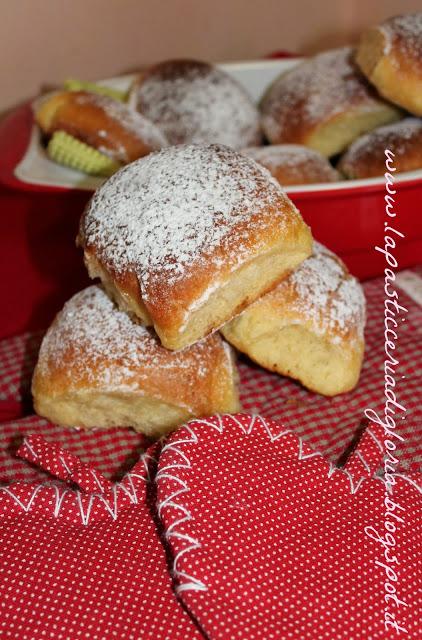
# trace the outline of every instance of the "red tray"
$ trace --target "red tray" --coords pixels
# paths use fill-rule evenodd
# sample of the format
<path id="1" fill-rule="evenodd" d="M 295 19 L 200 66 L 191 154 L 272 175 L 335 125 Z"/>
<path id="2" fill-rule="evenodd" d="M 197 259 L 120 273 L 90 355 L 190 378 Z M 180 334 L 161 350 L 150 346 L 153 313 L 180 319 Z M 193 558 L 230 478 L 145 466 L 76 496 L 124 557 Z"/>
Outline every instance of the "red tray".
<path id="1" fill-rule="evenodd" d="M 351 180 L 351 186 L 346 188 L 331 186 L 325 189 L 287 192 L 311 228 L 314 237 L 339 255 L 347 265 L 351 272 L 362 280 L 381 275 L 385 267 L 385 257 L 374 248 L 384 245 L 385 201 L 386 190 L 384 184 L 374 184 L 354 186 Z M 420 204 L 422 200 L 422 177 L 396 182 L 395 209 L 397 217 L 389 223 L 404 235 L 394 250 L 394 255 L 398 262 L 398 268 L 403 269 L 420 263 L 422 256 L 422 217 L 420 213 Z"/>
<path id="2" fill-rule="evenodd" d="M 27 104 L 17 109 L 0 124 L 0 201 L 1 205 L 0 230 L 0 296 L 3 306 L 0 323 L 0 338 L 45 327 L 70 295 L 85 286 L 88 281 L 79 251 L 74 247 L 79 218 L 91 193 L 87 191 L 33 185 L 19 181 L 14 175 L 14 170 L 26 150 L 33 122 L 31 107 Z M 381 274 L 384 267 L 383 255 L 373 249 L 377 245 L 382 244 L 385 214 L 385 190 L 382 182 L 376 185 L 362 185 L 350 183 L 350 187 L 343 188 L 333 185 L 323 189 L 297 188 L 289 189 L 289 194 L 312 229 L 314 236 L 342 257 L 352 272 L 360 278 L 365 279 Z M 417 206 L 422 200 L 422 178 L 397 183 L 398 192 L 396 197 L 397 227 L 405 236 L 394 252 L 401 269 L 417 264 L 422 257 L 422 218 Z"/>

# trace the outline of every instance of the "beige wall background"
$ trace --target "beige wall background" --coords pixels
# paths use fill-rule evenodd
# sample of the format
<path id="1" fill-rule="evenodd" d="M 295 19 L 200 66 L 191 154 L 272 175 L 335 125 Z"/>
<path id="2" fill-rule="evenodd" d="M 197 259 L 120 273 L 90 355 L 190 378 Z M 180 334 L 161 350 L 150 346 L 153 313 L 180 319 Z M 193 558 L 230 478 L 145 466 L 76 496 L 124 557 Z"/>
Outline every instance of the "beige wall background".
<path id="1" fill-rule="evenodd" d="M 0 98 L 0 112 L 7 110 L 26 98 L 38 93 L 43 87 L 57 83 L 70 76 L 86 79 L 93 79 L 115 75 L 167 57 L 185 56 L 217 61 L 259 58 L 277 49 L 286 49 L 301 53 L 309 53 L 354 41 L 361 29 L 390 15 L 421 9 L 420 0 L 254 0 L 53 0 L 0 0 L 1 93 Z"/>

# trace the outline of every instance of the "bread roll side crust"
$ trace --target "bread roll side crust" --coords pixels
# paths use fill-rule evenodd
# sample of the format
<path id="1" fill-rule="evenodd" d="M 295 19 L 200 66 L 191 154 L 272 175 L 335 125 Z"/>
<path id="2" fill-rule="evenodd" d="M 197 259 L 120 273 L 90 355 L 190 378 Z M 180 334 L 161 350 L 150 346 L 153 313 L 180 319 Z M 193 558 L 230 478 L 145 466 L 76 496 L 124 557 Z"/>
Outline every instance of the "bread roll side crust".
<path id="1" fill-rule="evenodd" d="M 297 323 L 297 318 L 274 319 L 272 310 L 259 308 L 247 318 L 241 315 L 221 329 L 222 334 L 233 346 L 250 357 L 254 362 L 270 371 L 295 379 L 311 391 L 330 397 L 350 391 L 355 388 L 358 382 L 364 354 L 364 340 L 356 340 L 352 345 L 347 338 L 334 345 L 329 339 L 316 336 L 312 330 Z"/>
<path id="2" fill-rule="evenodd" d="M 213 267 L 215 260 L 199 268 L 177 286 L 169 290 L 164 275 L 161 287 L 155 287 L 154 301 L 144 302 L 136 273 L 130 269 L 117 275 L 108 265 L 100 263 L 95 254 L 95 247 L 85 245 L 85 262 L 91 277 L 99 277 L 107 291 L 119 306 L 147 326 L 153 325 L 163 344 L 168 349 L 177 350 L 187 347 L 218 328 L 240 312 L 252 302 L 273 288 L 288 273 L 312 254 L 312 237 L 309 229 L 298 215 L 294 215 L 286 206 L 287 233 L 279 239 L 269 223 L 268 235 L 261 238 L 251 239 L 251 254 L 254 243 L 257 248 L 256 256 L 232 271 L 228 262 L 216 271 Z M 224 259 L 221 251 L 220 265 Z"/>
<path id="3" fill-rule="evenodd" d="M 74 296 L 57 316 L 43 340 L 33 378 L 32 391 L 37 412 L 58 424 L 91 427 L 129 426 L 148 434 L 162 433 L 189 418 L 239 410 L 237 375 L 232 349 L 216 334 L 186 350 L 176 354 L 164 349 L 153 332 L 131 322 L 128 316 L 117 309 L 98 286 L 92 286 Z"/>
<path id="4" fill-rule="evenodd" d="M 364 33 L 362 37 L 356 53 L 356 62 L 362 71 L 382 96 L 399 106 L 418 116 L 422 116 L 422 60 L 416 61 L 408 57 L 394 41 L 388 53 L 386 53 L 386 36 L 381 28 L 373 28 Z"/>
<path id="5" fill-rule="evenodd" d="M 393 153 L 395 171 L 399 172 L 414 171 L 422 168 L 422 121 L 415 118 L 407 118 L 394 125 L 380 128 L 355 141 L 342 157 L 337 168 L 347 177 L 353 179 L 362 179 L 384 175 L 386 168 L 386 149 Z"/>
<path id="6" fill-rule="evenodd" d="M 115 118 L 109 110 L 110 105 L 114 104 L 113 99 L 84 92 L 63 92 L 53 96 L 42 105 L 36 115 L 36 120 L 45 134 L 50 136 L 56 131 L 63 131 L 94 148 L 104 153 L 116 161 L 124 163 L 130 162 L 146 155 L 166 143 L 163 136 L 152 123 L 145 122 L 145 128 L 150 130 L 148 135 L 144 138 L 130 126 L 125 126 L 125 122 L 121 114 L 127 112 L 128 118 L 131 113 L 128 108 L 121 104 L 114 105 L 119 116 Z M 136 114 L 136 118 L 142 118 Z"/>
<path id="7" fill-rule="evenodd" d="M 402 116 L 402 111 L 393 106 L 382 102 L 376 110 L 367 110 L 364 108 L 353 108 L 335 116 L 328 121 L 309 131 L 306 141 L 306 145 L 328 158 L 342 152 L 355 140 L 360 136 L 372 130 L 377 127 L 398 121 Z"/>
<path id="8" fill-rule="evenodd" d="M 248 307 L 244 312 L 222 327 L 221 332 L 230 343 L 266 369 L 294 378 L 313 391 L 328 396 L 332 396 L 352 390 L 358 382 L 364 351 L 363 331 L 365 319 L 365 301 L 359 284 L 348 272 L 341 260 L 316 242 L 313 256 L 269 293 Z"/>
<path id="9" fill-rule="evenodd" d="M 353 52 L 350 47 L 324 52 L 306 60 L 279 76 L 268 89 L 261 101 L 262 125 L 267 137 L 272 144 L 294 143 L 308 146 L 327 157 L 333 156 L 345 149 L 355 138 L 377 126 L 396 121 L 400 116 L 400 110 L 384 101 L 361 74 L 353 60 Z"/>
<path id="10" fill-rule="evenodd" d="M 149 397 L 115 393 L 104 393 L 92 391 L 82 391 L 71 394 L 64 394 L 55 396 L 39 391 L 35 385 L 33 389 L 34 398 L 34 407 L 37 414 L 46 418 L 53 423 L 69 427 L 77 426 L 88 429 L 97 427 L 106 428 L 129 426 L 149 437 L 158 437 L 171 431 L 179 425 L 193 417 L 192 413 L 175 405 Z"/>

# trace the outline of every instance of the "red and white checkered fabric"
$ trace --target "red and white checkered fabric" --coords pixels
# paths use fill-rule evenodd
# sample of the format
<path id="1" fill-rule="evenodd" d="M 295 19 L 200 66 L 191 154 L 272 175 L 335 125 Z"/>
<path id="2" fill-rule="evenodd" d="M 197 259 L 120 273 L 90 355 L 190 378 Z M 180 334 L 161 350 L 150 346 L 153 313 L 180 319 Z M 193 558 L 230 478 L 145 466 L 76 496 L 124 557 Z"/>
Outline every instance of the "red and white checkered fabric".
<path id="1" fill-rule="evenodd" d="M 50 475 L 37 466 L 31 466 L 21 459 L 16 457 L 16 453 L 24 438 L 30 434 L 37 434 L 45 437 L 50 441 L 58 444 L 94 467 L 108 478 L 118 479 L 133 466 L 147 445 L 146 439 L 140 434 L 128 429 L 122 428 L 86 430 L 68 429 L 54 425 L 37 416 L 32 415 L 27 417 L 1 424 L 0 429 L 1 446 L 0 451 L 0 483 L 15 481 L 39 482 L 47 479 Z"/>

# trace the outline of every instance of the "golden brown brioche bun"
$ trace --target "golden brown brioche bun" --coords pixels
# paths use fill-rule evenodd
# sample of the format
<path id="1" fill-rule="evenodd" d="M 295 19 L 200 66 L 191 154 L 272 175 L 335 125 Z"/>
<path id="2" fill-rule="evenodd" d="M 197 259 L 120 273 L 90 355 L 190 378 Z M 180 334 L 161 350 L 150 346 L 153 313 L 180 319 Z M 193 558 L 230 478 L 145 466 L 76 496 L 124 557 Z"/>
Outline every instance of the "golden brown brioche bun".
<path id="1" fill-rule="evenodd" d="M 338 173 L 332 166 L 326 158 L 316 151 L 302 145 L 286 144 L 282 145 L 272 145 L 260 147 L 251 147 L 243 150 L 242 152 L 269 170 L 282 186 L 320 183 L 337 181 L 341 178 Z"/>
<path id="2" fill-rule="evenodd" d="M 322 395 L 333 396 L 353 389 L 358 382 L 364 351 L 365 300 L 362 289 L 357 280 L 348 273 L 346 267 L 335 255 L 316 242 L 313 255 L 273 290 L 248 307 L 244 312 L 222 328 L 222 332 L 228 341 L 264 368 L 298 380 L 306 387 Z"/>
<path id="3" fill-rule="evenodd" d="M 194 343 L 223 324 L 272 287 L 288 272 L 310 255 L 313 246 L 310 231 L 295 207 L 269 172 L 241 154 L 221 145 L 179 145 L 157 152 L 122 169 L 97 190 L 81 219 L 79 242 L 84 248 L 86 264 L 91 277 L 100 277 L 106 289 L 122 308 L 134 314 L 146 325 L 153 325 L 164 346 L 170 349 L 179 349 Z"/>
<path id="4" fill-rule="evenodd" d="M 184 59 L 166 61 L 152 67 L 140 75 L 132 86 L 129 102 L 162 130 L 171 144 L 190 143 L 221 143 L 237 149 L 245 146 L 259 144 L 262 138 L 259 119 L 259 112 L 244 89 L 230 76 L 219 68 L 204 62 Z"/>
<path id="5" fill-rule="evenodd" d="M 36 120 L 45 135 L 50 136 L 56 131 L 63 131 L 103 153 L 118 162 L 126 164 L 168 144 L 164 136 L 153 123 L 131 109 L 126 105 L 107 96 L 80 91 L 68 91 L 55 94 L 44 101 L 36 113 Z"/>
<path id="6" fill-rule="evenodd" d="M 67 302 L 44 337 L 33 379 L 32 390 L 37 413 L 56 423 L 68 426 L 99 427 L 129 426 L 150 436 L 158 436 L 169 431 L 190 418 L 221 412 L 237 411 L 239 406 L 236 384 L 237 376 L 231 348 L 216 334 L 183 351 L 175 353 L 164 349 L 151 330 L 132 322 L 124 312 L 118 310 L 99 286 L 92 286 L 77 294 Z"/>
<path id="7" fill-rule="evenodd" d="M 362 36 L 356 54 L 357 63 L 365 75 L 384 97 L 416 115 L 422 116 L 422 12 L 412 14 L 402 15 L 389 18 L 379 26 L 369 29 Z"/>
<path id="8" fill-rule="evenodd" d="M 378 126 L 392 122 L 400 118 L 400 111 L 382 100 L 353 63 L 352 49 L 347 47 L 322 53 L 303 62 L 279 76 L 268 89 L 261 102 L 262 124 L 265 133 L 271 143 L 288 143 L 301 144 L 314 149 L 327 157 L 335 155 L 344 150 L 354 139 Z"/>
<path id="9" fill-rule="evenodd" d="M 422 120 L 415 118 L 407 118 L 399 122 L 379 128 L 355 141 L 342 157 L 338 165 L 340 171 L 349 178 L 364 178 L 380 176 L 386 172 L 386 149 L 391 153 L 392 162 L 397 172 L 402 172 L 422 169 Z"/>

